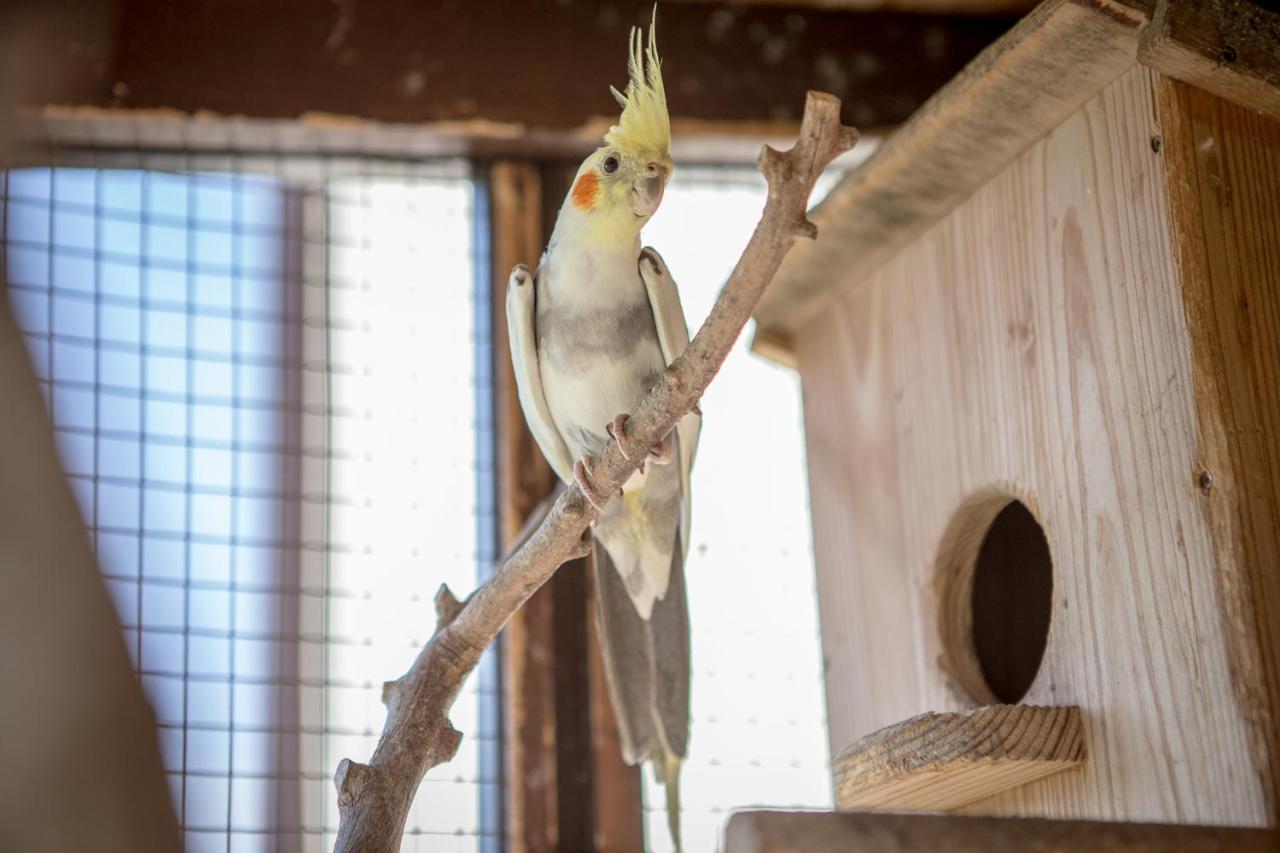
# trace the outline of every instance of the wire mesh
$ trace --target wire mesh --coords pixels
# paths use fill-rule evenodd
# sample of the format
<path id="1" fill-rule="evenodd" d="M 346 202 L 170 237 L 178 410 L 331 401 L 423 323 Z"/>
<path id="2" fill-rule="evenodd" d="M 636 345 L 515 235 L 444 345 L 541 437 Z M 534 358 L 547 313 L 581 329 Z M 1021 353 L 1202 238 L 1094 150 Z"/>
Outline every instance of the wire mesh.
<path id="1" fill-rule="evenodd" d="M 328 850 L 338 821 L 331 777 L 340 757 L 368 758 L 382 725 L 381 682 L 403 673 L 434 624 L 430 598 L 441 580 L 468 591 L 493 557 L 489 308 L 484 192 L 463 163 L 324 154 L 147 149 L 141 138 L 136 148 L 54 149 L 41 167 L 0 172 L 0 270 L 50 413 L 66 473 L 95 545 L 140 680 L 157 713 L 159 742 L 189 851 Z M 427 775 L 407 826 L 404 850 L 495 850 L 498 837 L 499 696 L 492 654 L 456 705 L 452 718 L 466 736 L 458 760 Z"/>
<path id="2" fill-rule="evenodd" d="M 815 577 L 811 546 L 799 381 L 794 373 L 754 356 L 744 335 L 700 403 L 705 415 L 693 480 L 692 535 L 686 573 L 691 630 L 692 680 L 689 752 L 681 778 L 683 841 L 687 850 L 718 850 L 724 823 L 734 809 L 749 807 L 831 808 L 832 797 Z M 706 315 L 758 220 L 765 198 L 764 180 L 753 168 L 679 168 L 664 196 L 661 212 L 646 226 L 645 241 L 658 249 L 678 280 L 686 316 L 694 326 Z M 663 790 L 651 773 L 645 773 L 646 841 L 649 850 L 670 851 Z M 815 193 L 821 197 L 834 181 L 827 177 Z"/>
<path id="3" fill-rule="evenodd" d="M 49 407 L 66 471 L 92 535 L 140 680 L 158 712 L 160 744 L 190 851 L 328 850 L 338 820 L 331 776 L 340 757 L 367 758 L 382 726 L 381 682 L 403 672 L 433 625 L 432 596 L 441 580 L 465 592 L 494 559 L 492 353 L 485 187 L 462 162 L 266 145 L 210 150 L 171 133 L 160 149 L 152 132 L 112 121 L 109 144 L 54 148 L 39 167 L 0 173 L 0 270 Z M 695 538 L 688 568 L 694 656 L 692 749 L 683 786 L 687 849 L 713 849 L 728 811 L 746 805 L 830 806 L 830 794 L 798 397 L 795 379 L 736 351 L 702 405 L 708 414 L 695 485 Z M 501 849 L 501 706 L 497 665 L 489 654 L 451 715 L 466 737 L 457 760 L 428 774 L 406 828 L 405 851 Z M 691 324 L 703 317 L 764 200 L 757 174 L 728 168 L 680 170 L 646 236 L 678 274 Z M 648 782 L 647 841 L 652 850 L 667 849 L 661 793 Z M 768 490 L 744 490 L 727 461 L 742 456 L 744 442 L 757 460 L 752 476 Z"/>

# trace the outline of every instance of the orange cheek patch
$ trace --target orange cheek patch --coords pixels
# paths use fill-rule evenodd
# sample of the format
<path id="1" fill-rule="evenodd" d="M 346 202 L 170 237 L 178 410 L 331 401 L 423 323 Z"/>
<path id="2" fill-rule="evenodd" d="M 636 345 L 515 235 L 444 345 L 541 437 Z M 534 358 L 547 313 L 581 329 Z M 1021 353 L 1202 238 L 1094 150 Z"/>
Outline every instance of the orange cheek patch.
<path id="1" fill-rule="evenodd" d="M 576 182 L 571 193 L 572 203 L 580 210 L 587 210 L 593 207 L 598 193 L 598 176 L 593 172 L 586 172 Z"/>

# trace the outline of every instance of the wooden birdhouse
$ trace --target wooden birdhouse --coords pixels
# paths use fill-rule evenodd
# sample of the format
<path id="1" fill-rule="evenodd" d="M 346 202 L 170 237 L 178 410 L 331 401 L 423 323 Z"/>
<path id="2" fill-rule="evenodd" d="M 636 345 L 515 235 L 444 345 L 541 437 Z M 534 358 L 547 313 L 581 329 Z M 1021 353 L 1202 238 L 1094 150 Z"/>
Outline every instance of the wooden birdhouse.
<path id="1" fill-rule="evenodd" d="M 989 48 L 841 182 L 814 213 L 819 239 L 796 247 L 757 310 L 756 350 L 797 367 L 802 379 L 830 732 L 838 807 L 1248 827 L 1275 825 L 1280 767 L 1280 105 L 1280 15 L 1252 3 L 1049 0 Z M 739 820 L 739 849 L 793 849 L 767 844 L 768 831 Z"/>

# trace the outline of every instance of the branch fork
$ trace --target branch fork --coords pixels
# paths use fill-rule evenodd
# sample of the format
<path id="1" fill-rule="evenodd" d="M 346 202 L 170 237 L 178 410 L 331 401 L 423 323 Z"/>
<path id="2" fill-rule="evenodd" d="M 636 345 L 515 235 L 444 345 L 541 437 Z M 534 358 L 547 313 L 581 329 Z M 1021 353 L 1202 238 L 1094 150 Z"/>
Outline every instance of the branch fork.
<path id="1" fill-rule="evenodd" d="M 384 685 L 383 700 L 388 710 L 384 731 L 367 766 L 344 758 L 335 774 L 340 820 L 334 853 L 393 853 L 399 849 L 408 810 L 426 770 L 453 759 L 462 738 L 446 716 L 466 678 L 511 616 L 566 562 L 590 553 L 590 525 L 600 512 L 573 483 L 537 509 L 517 539 L 518 545 L 492 577 L 462 603 L 443 585 L 436 596 L 437 629 L 406 674 Z M 797 239 L 817 237 L 817 228 L 804 214 L 815 181 L 831 160 L 854 145 L 858 131 L 839 123 L 840 100 L 827 93 L 809 92 L 796 146 L 782 153 L 765 145 L 758 162 L 769 186 L 763 216 L 710 313 L 688 347 L 644 397 L 627 421 L 626 438 L 631 459 L 623 454 L 615 438 L 608 443 L 593 467 L 592 480 L 602 494 L 613 496 L 685 413 L 692 411 L 728 355 L 781 261 Z"/>

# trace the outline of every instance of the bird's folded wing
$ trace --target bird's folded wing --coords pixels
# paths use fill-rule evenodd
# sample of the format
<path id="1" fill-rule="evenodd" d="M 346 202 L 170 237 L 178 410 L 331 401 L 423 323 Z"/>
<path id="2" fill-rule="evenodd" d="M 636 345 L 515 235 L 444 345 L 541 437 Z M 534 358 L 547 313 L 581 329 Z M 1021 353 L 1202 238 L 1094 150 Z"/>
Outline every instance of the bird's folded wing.
<path id="1" fill-rule="evenodd" d="M 572 482 L 573 461 L 568 449 L 551 416 L 544 393 L 538 359 L 535 321 L 536 295 L 535 277 L 521 264 L 512 269 L 508 284 L 506 302 L 509 342 L 519 399 L 530 430 L 551 467 L 563 482 Z"/>
<path id="2" fill-rule="evenodd" d="M 664 361 L 669 365 L 687 349 L 690 338 L 677 286 L 661 256 L 650 246 L 642 250 L 639 260 L 639 270 L 646 287 L 655 322 Z M 687 554 L 691 519 L 691 470 L 696 454 L 702 418 L 691 411 L 677 422 L 678 446 L 682 493 L 681 539 L 683 551 Z"/>

